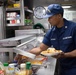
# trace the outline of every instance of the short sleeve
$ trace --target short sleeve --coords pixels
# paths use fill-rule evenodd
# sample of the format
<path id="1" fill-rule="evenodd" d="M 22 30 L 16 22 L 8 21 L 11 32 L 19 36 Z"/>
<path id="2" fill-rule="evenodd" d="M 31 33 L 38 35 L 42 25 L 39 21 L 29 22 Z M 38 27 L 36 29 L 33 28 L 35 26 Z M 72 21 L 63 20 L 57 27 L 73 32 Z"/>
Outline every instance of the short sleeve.
<path id="1" fill-rule="evenodd" d="M 51 45 L 51 40 L 50 42 L 51 34 L 51 30 L 49 30 L 44 37 L 43 41 L 41 42 L 50 47 Z"/>

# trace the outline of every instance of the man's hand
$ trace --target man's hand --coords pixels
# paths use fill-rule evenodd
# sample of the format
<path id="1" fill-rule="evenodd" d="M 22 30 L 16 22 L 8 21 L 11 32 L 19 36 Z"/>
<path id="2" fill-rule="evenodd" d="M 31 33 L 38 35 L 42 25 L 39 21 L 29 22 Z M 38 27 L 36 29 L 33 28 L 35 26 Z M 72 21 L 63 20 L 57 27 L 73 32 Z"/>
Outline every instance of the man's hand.
<path id="1" fill-rule="evenodd" d="M 58 59 L 59 58 L 64 58 L 65 57 L 65 53 L 64 52 L 60 52 L 59 54 L 52 56 L 53 57 Z"/>
<path id="2" fill-rule="evenodd" d="M 34 47 L 31 51 L 30 49 L 29 52 L 35 54 L 35 55 L 39 55 L 42 51 L 46 50 L 50 47 L 42 43 L 41 43 L 39 47 L 35 48 Z"/>

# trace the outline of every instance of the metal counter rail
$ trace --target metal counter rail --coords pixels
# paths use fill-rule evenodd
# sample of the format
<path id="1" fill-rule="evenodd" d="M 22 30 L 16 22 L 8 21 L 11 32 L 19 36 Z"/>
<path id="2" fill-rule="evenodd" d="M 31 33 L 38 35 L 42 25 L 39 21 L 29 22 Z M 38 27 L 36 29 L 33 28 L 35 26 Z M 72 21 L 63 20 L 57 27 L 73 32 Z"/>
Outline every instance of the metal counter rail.
<path id="1" fill-rule="evenodd" d="M 31 29 L 29 30 L 15 30 L 15 34 L 16 36 L 23 35 L 44 35 L 45 33 L 41 30 L 43 29 Z"/>
<path id="2" fill-rule="evenodd" d="M 17 46 L 17 48 L 22 46 L 36 39 L 36 37 L 34 37 L 34 38 L 28 41 L 21 44 Z"/>

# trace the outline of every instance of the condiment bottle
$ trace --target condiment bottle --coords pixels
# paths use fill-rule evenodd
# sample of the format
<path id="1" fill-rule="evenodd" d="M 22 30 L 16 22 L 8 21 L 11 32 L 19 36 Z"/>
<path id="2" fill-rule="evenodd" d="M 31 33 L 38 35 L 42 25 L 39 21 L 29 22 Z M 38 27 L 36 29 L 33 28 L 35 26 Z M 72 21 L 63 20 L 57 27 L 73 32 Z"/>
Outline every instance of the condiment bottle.
<path id="1" fill-rule="evenodd" d="M 32 75 L 31 63 L 30 62 L 26 62 L 26 75 Z"/>
<path id="2" fill-rule="evenodd" d="M 8 65 L 10 64 L 7 63 L 2 64 L 4 65 L 5 71 L 5 75 L 10 75 L 8 68 Z"/>
<path id="3" fill-rule="evenodd" d="M 0 61 L 0 75 L 5 75 L 5 70 L 3 65 Z"/>

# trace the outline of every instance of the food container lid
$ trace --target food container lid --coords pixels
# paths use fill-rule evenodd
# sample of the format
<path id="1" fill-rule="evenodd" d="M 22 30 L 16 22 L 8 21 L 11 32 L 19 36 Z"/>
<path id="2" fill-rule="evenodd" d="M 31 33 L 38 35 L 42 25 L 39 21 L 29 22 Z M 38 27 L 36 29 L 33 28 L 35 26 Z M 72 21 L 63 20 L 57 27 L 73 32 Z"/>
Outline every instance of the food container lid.
<path id="1" fill-rule="evenodd" d="M 31 62 L 26 62 L 26 69 L 31 69 Z"/>
<path id="2" fill-rule="evenodd" d="M 26 68 L 26 64 L 25 63 L 21 63 L 23 64 L 20 64 L 20 68 Z"/>

